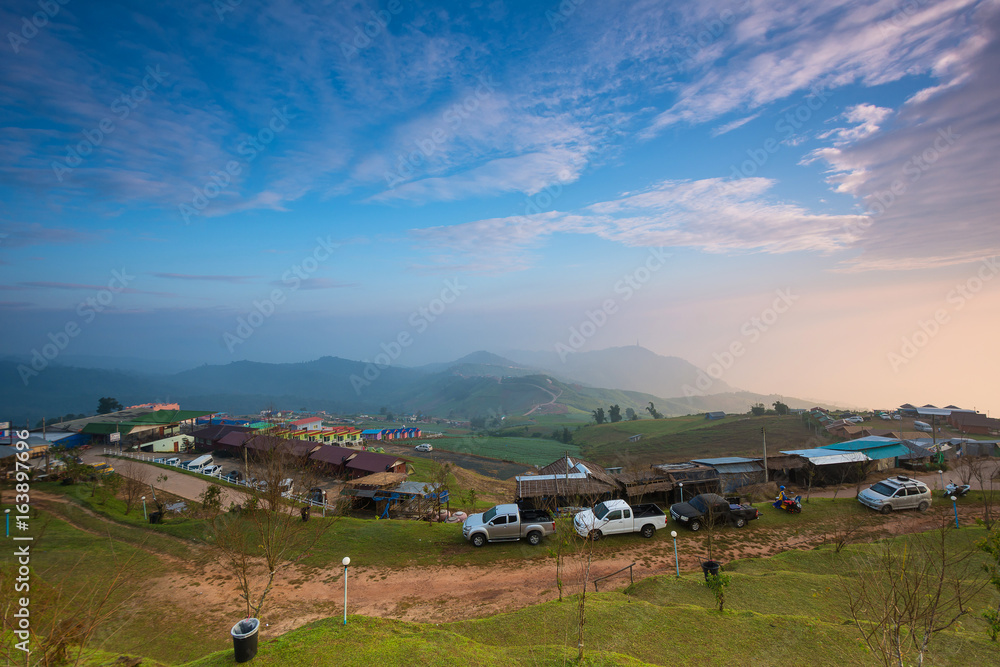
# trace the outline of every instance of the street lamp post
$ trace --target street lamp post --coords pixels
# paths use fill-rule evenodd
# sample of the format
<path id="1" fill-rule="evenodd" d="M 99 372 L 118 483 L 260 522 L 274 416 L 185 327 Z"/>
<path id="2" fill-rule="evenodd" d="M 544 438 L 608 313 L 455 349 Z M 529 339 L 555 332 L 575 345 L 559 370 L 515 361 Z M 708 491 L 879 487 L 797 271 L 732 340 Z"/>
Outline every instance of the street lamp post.
<path id="1" fill-rule="evenodd" d="M 683 486 L 683 482 L 679 482 L 680 496 L 681 494 L 680 502 L 684 502 Z"/>
<path id="2" fill-rule="evenodd" d="M 147 497 L 143 496 L 141 498 L 143 506 L 144 516 L 144 520 L 148 522 L 148 518 L 146 504 L 146 498 Z"/>
<path id="3" fill-rule="evenodd" d="M 954 509 L 956 529 L 960 528 L 959 527 L 959 522 L 957 510 L 957 497 L 953 495 L 951 499 L 953 503 L 953 509 Z"/>
<path id="4" fill-rule="evenodd" d="M 10 532 L 9 527 L 10 523 L 9 518 L 10 520 L 10 511 L 12 511 L 8 508 L 9 509 L 5 509 L 6 521 L 6 537 L 10 537 Z"/>
<path id="5" fill-rule="evenodd" d="M 342 561 L 344 568 L 344 624 L 346 627 L 347 617 L 347 568 L 350 563 L 350 557 L 344 557 Z"/>
<path id="6" fill-rule="evenodd" d="M 672 530 L 670 534 L 673 539 L 674 548 L 675 556 L 675 561 L 676 575 L 679 579 L 679 565 L 677 547 L 677 532 Z"/>
<path id="7" fill-rule="evenodd" d="M 937 471 L 939 476 L 938 479 L 939 488 L 943 490 L 944 489 L 943 482 L 943 470 L 938 469 L 940 470 Z"/>

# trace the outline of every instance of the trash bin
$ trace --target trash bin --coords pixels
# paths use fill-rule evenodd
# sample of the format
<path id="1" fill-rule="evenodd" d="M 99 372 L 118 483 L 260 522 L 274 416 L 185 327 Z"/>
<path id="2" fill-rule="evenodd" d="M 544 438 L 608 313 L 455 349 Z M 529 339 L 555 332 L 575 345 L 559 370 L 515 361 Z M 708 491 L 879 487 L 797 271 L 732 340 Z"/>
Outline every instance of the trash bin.
<path id="1" fill-rule="evenodd" d="M 162 512 L 153 512 L 149 514 L 149 523 L 153 524 L 157 524 L 161 523 L 162 519 Z"/>
<path id="2" fill-rule="evenodd" d="M 718 575 L 720 571 L 721 563 L 713 560 L 703 561 L 702 564 L 703 570 L 706 581 L 710 575 Z"/>
<path id="3" fill-rule="evenodd" d="M 235 659 L 236 663 L 242 663 L 250 660 L 256 656 L 258 641 L 259 619 L 255 618 L 247 618 L 235 624 L 231 630 L 233 640 Z"/>
<path id="4" fill-rule="evenodd" d="M 310 506 L 303 506 L 300 511 L 301 515 L 302 521 L 308 521 L 310 516 Z"/>

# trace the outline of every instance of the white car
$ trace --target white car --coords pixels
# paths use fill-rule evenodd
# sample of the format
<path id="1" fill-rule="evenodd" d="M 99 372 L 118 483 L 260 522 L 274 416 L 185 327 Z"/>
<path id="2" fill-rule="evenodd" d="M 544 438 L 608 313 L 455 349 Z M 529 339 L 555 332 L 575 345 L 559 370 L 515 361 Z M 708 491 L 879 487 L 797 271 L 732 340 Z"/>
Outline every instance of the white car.
<path id="1" fill-rule="evenodd" d="M 422 443 L 415 446 L 415 451 L 424 452 L 429 452 L 433 451 L 433 446 L 428 443 Z"/>
<path id="2" fill-rule="evenodd" d="M 205 475 L 215 477 L 219 477 L 222 470 L 222 466 L 218 465 L 209 465 L 202 469 L 200 472 Z"/>

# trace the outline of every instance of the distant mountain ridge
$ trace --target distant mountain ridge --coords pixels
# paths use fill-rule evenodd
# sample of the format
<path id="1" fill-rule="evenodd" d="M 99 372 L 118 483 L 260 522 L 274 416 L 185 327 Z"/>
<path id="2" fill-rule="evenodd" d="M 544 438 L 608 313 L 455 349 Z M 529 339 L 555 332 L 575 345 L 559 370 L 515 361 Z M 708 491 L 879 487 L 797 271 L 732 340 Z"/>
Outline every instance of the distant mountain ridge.
<path id="1" fill-rule="evenodd" d="M 714 394 L 738 391 L 722 380 L 708 378 L 705 372 L 682 358 L 659 355 L 645 348 L 635 345 L 561 355 L 554 351 L 509 351 L 504 354 L 516 362 L 538 368 L 560 379 L 574 381 L 596 387 L 602 387 L 642 392 L 664 397 L 681 396 L 697 392 L 685 391 L 685 387 L 698 389 L 697 394 Z"/>
<path id="2" fill-rule="evenodd" d="M 683 385 L 695 383 L 701 370 L 680 358 L 659 356 L 644 348 L 630 347 L 569 355 L 564 368 L 546 370 L 530 363 L 529 356 L 544 364 L 552 361 L 548 353 L 521 353 L 518 360 L 480 350 L 453 362 L 413 368 L 387 366 L 379 368 L 369 363 L 329 356 L 307 362 L 278 364 L 246 361 L 202 366 L 172 374 L 151 374 L 52 365 L 24 386 L 14 361 L 0 361 L 0 420 L 11 418 L 16 424 L 73 413 L 92 413 L 100 396 L 113 396 L 125 405 L 154 401 L 179 403 L 186 408 L 251 414 L 267 408 L 324 410 L 335 413 L 376 412 L 383 406 L 395 412 L 464 417 L 491 414 L 521 415 L 534 410 L 551 413 L 586 413 L 618 403 L 623 413 L 629 406 L 642 415 L 651 401 L 662 414 L 670 416 L 713 411 L 746 412 L 753 403 L 782 400 L 791 407 L 810 407 L 807 401 L 737 391 L 717 379 L 712 385 L 719 393 L 684 396 Z"/>

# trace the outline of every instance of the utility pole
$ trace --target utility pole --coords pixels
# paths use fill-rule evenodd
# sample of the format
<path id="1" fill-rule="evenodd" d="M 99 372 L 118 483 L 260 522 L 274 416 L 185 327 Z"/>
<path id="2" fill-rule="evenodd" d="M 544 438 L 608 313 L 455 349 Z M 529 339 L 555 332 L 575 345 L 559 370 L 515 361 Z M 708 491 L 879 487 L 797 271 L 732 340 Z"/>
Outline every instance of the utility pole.
<path id="1" fill-rule="evenodd" d="M 763 458 L 765 479 L 765 483 L 769 482 L 768 481 L 767 454 L 766 447 L 766 436 L 765 427 L 761 426 L 761 430 L 763 442 Z"/>

